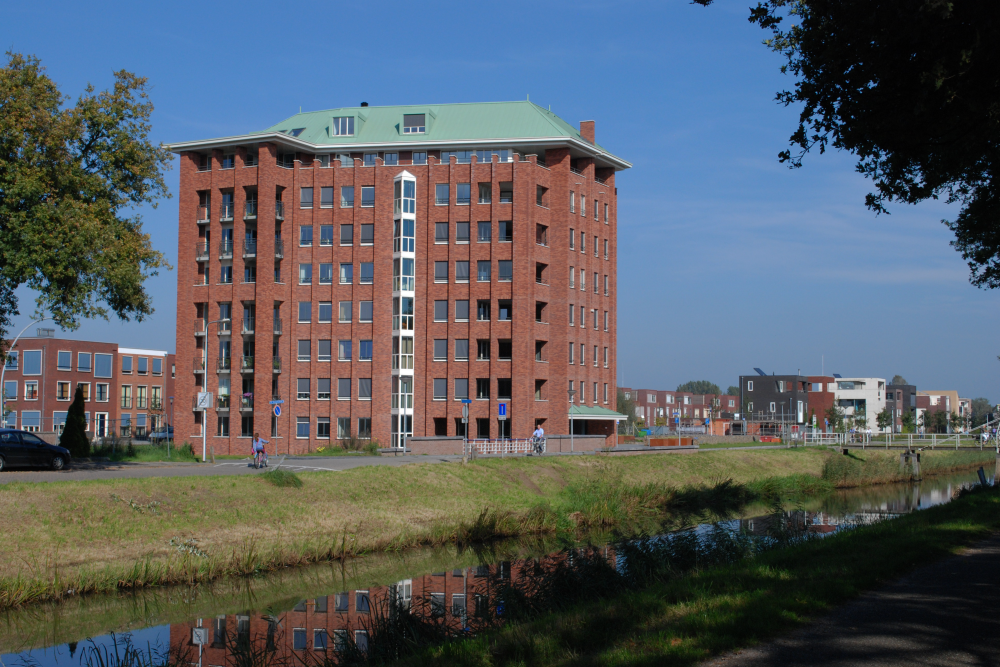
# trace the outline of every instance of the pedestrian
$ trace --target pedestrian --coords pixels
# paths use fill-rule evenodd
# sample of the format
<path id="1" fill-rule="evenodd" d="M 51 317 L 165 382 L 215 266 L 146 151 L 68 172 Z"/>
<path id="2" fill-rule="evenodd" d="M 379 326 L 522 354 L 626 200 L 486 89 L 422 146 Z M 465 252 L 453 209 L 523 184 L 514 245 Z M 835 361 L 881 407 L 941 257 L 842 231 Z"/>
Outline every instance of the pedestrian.
<path id="1" fill-rule="evenodd" d="M 543 451 L 543 445 L 545 434 L 541 423 L 538 423 L 532 437 L 533 437 L 533 451 L 541 455 Z"/>

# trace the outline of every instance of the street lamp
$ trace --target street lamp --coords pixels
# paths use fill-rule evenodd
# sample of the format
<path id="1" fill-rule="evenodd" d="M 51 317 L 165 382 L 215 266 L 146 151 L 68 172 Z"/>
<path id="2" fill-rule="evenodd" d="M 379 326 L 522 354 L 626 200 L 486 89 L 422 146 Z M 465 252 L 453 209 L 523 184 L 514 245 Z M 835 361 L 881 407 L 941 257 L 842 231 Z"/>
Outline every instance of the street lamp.
<path id="1" fill-rule="evenodd" d="M 224 318 L 219 320 L 208 322 L 205 325 L 205 332 L 204 359 L 203 364 L 205 384 L 206 391 L 208 387 L 208 363 L 207 359 L 208 339 L 207 335 L 209 326 L 212 324 L 224 322 L 231 322 L 231 318 Z M 202 434 L 203 440 L 203 453 L 202 462 L 207 461 L 207 418 L 208 408 L 206 407 L 203 412 Z"/>
<path id="2" fill-rule="evenodd" d="M 573 405 L 574 397 L 577 391 L 571 387 L 568 389 L 569 403 L 570 401 L 569 412 L 569 420 L 571 440 L 571 452 L 575 451 L 574 450 L 574 440 L 573 417 L 572 409 Z"/>
<path id="3" fill-rule="evenodd" d="M 6 391 L 4 381 L 5 372 L 7 364 L 4 357 L 2 366 L 0 366 L 0 421 L 5 422 L 6 408 Z M 52 318 L 42 318 L 38 320 L 30 322 L 17 336 L 9 346 L 8 351 L 13 350 L 21 336 L 32 326 L 42 322 L 52 320 Z"/>

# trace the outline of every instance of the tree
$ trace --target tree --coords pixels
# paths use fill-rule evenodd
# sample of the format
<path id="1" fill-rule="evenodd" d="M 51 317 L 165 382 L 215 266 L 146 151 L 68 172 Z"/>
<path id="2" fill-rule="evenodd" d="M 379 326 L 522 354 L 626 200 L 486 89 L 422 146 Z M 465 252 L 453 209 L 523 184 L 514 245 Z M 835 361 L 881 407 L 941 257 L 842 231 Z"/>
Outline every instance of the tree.
<path id="1" fill-rule="evenodd" d="M 908 410 L 904 410 L 901 415 L 900 419 L 901 423 L 901 429 L 902 433 L 915 433 L 915 415 L 913 411 Z"/>
<path id="2" fill-rule="evenodd" d="M 892 377 L 891 384 L 896 385 L 905 385 L 909 384 L 903 376 L 897 374 Z"/>
<path id="3" fill-rule="evenodd" d="M 676 391 L 681 392 L 688 392 L 694 394 L 713 394 L 717 395 L 722 393 L 718 385 L 706 380 L 701 380 L 697 381 L 692 381 L 679 385 Z"/>
<path id="4" fill-rule="evenodd" d="M 625 422 L 634 426 L 636 423 L 636 418 L 635 403 L 633 399 L 627 397 L 624 391 L 620 388 L 617 389 L 616 407 L 618 412 L 627 416 L 627 421 Z"/>
<path id="5" fill-rule="evenodd" d="M 71 456 L 75 459 L 89 456 L 90 450 L 90 443 L 86 430 L 86 423 L 83 391 L 81 385 L 77 385 L 73 401 L 68 409 L 66 421 L 59 443 L 63 447 L 69 450 Z"/>
<path id="6" fill-rule="evenodd" d="M 884 407 L 877 415 L 876 418 L 877 426 L 881 429 L 885 429 L 893 426 L 892 422 L 893 422 L 892 412 L 888 407 Z"/>
<path id="7" fill-rule="evenodd" d="M 799 168 L 806 154 L 815 149 L 822 153 L 829 147 L 849 151 L 857 157 L 856 170 L 872 180 L 875 190 L 866 196 L 866 205 L 877 214 L 886 212 L 891 201 L 912 204 L 939 197 L 961 206 L 955 220 L 945 222 L 955 235 L 952 244 L 969 264 L 972 284 L 990 289 L 1000 286 L 1000 153 L 997 149 L 1000 133 L 997 103 L 1000 92 L 1000 16 L 995 3 L 897 0 L 761 0 L 750 12 L 749 20 L 772 34 L 764 43 L 786 59 L 780 70 L 796 77 L 794 89 L 777 93 L 776 100 L 786 106 L 801 105 L 798 126 L 789 139 L 792 148 L 779 153 L 780 161 Z M 705 6 L 714 0 L 695 0 Z"/>
<path id="8" fill-rule="evenodd" d="M 80 318 L 105 317 L 112 313 L 124 320 L 142 320 L 154 311 L 144 287 L 145 279 L 167 265 L 162 254 L 151 247 L 149 236 L 142 231 L 141 217 L 131 209 L 169 195 L 162 175 L 172 161 L 168 150 L 149 141 L 151 106 L 146 79 L 122 70 L 114 73 L 114 87 L 98 93 L 89 85 L 73 106 L 63 106 L 67 99 L 44 71 L 37 58 L 8 52 L 6 66 L 0 69 L 0 341 L 6 341 L 12 318 L 20 312 L 14 290 L 24 284 L 37 292 L 37 311 L 48 311 L 61 328 L 76 329 Z"/>
<path id="9" fill-rule="evenodd" d="M 824 413 L 826 421 L 828 422 L 829 428 L 836 432 L 844 432 L 844 410 L 838 406 L 834 405 L 826 409 Z"/>
<path id="10" fill-rule="evenodd" d="M 972 421 L 971 426 L 975 427 L 986 423 L 987 419 L 987 415 L 991 414 L 994 410 L 988 398 L 979 397 L 972 400 L 971 405 Z"/>
<path id="11" fill-rule="evenodd" d="M 726 393 L 730 396 L 738 396 L 740 391 L 738 386 L 729 386 Z"/>

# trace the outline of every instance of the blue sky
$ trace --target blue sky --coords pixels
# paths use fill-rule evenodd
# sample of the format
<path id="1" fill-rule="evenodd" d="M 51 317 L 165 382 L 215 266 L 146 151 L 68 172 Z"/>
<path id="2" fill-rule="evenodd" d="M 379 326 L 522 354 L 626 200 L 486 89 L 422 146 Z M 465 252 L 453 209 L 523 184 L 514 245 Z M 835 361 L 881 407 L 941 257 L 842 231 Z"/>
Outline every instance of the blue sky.
<path id="1" fill-rule="evenodd" d="M 166 142 L 228 135 L 264 128 L 298 111 L 369 102 L 373 105 L 533 99 L 573 123 L 595 119 L 598 141 L 635 165 L 619 176 L 619 377 L 626 385 L 670 389 L 689 379 L 709 379 L 725 387 L 757 365 L 769 372 L 820 373 L 822 358 L 828 374 L 888 377 L 898 372 L 922 387 L 996 399 L 998 294 L 975 289 L 942 221 L 956 212 L 942 203 L 890 207 L 893 215 L 876 217 L 862 205 L 869 184 L 854 172 L 851 155 L 833 153 L 808 157 L 803 169 L 791 171 L 776 162 L 798 115 L 772 102 L 776 91 L 793 83 L 779 72 L 780 59 L 760 45 L 764 33 L 747 22 L 747 3 L 720 0 L 710 8 L 674 2 L 337 3 L 75 3 L 42 1 L 4 6 L 0 42 L 7 49 L 38 55 L 63 90 L 75 98 L 87 83 L 106 88 L 113 70 L 125 68 L 151 79 L 155 139 Z M 175 273 L 167 272 L 149 281 L 157 313 L 145 323 L 87 322 L 72 336 L 174 350 Z M 176 258 L 177 199 L 144 214 L 155 247 Z M 22 313 L 32 312 L 31 293 L 23 292 Z M 167 174 L 171 191 L 177 192 L 177 170 Z"/>

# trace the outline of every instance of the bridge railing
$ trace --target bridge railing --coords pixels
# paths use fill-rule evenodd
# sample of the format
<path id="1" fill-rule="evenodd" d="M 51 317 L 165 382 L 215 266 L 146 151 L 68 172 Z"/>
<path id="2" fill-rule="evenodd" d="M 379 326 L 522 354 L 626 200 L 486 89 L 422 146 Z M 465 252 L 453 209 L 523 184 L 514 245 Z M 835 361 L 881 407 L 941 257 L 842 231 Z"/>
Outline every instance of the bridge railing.
<path id="1" fill-rule="evenodd" d="M 493 455 L 509 455 L 534 453 L 536 441 L 533 437 L 522 439 L 476 439 L 466 441 L 466 454 Z M 543 437 L 540 442 L 543 454 L 545 450 L 545 440 Z"/>

